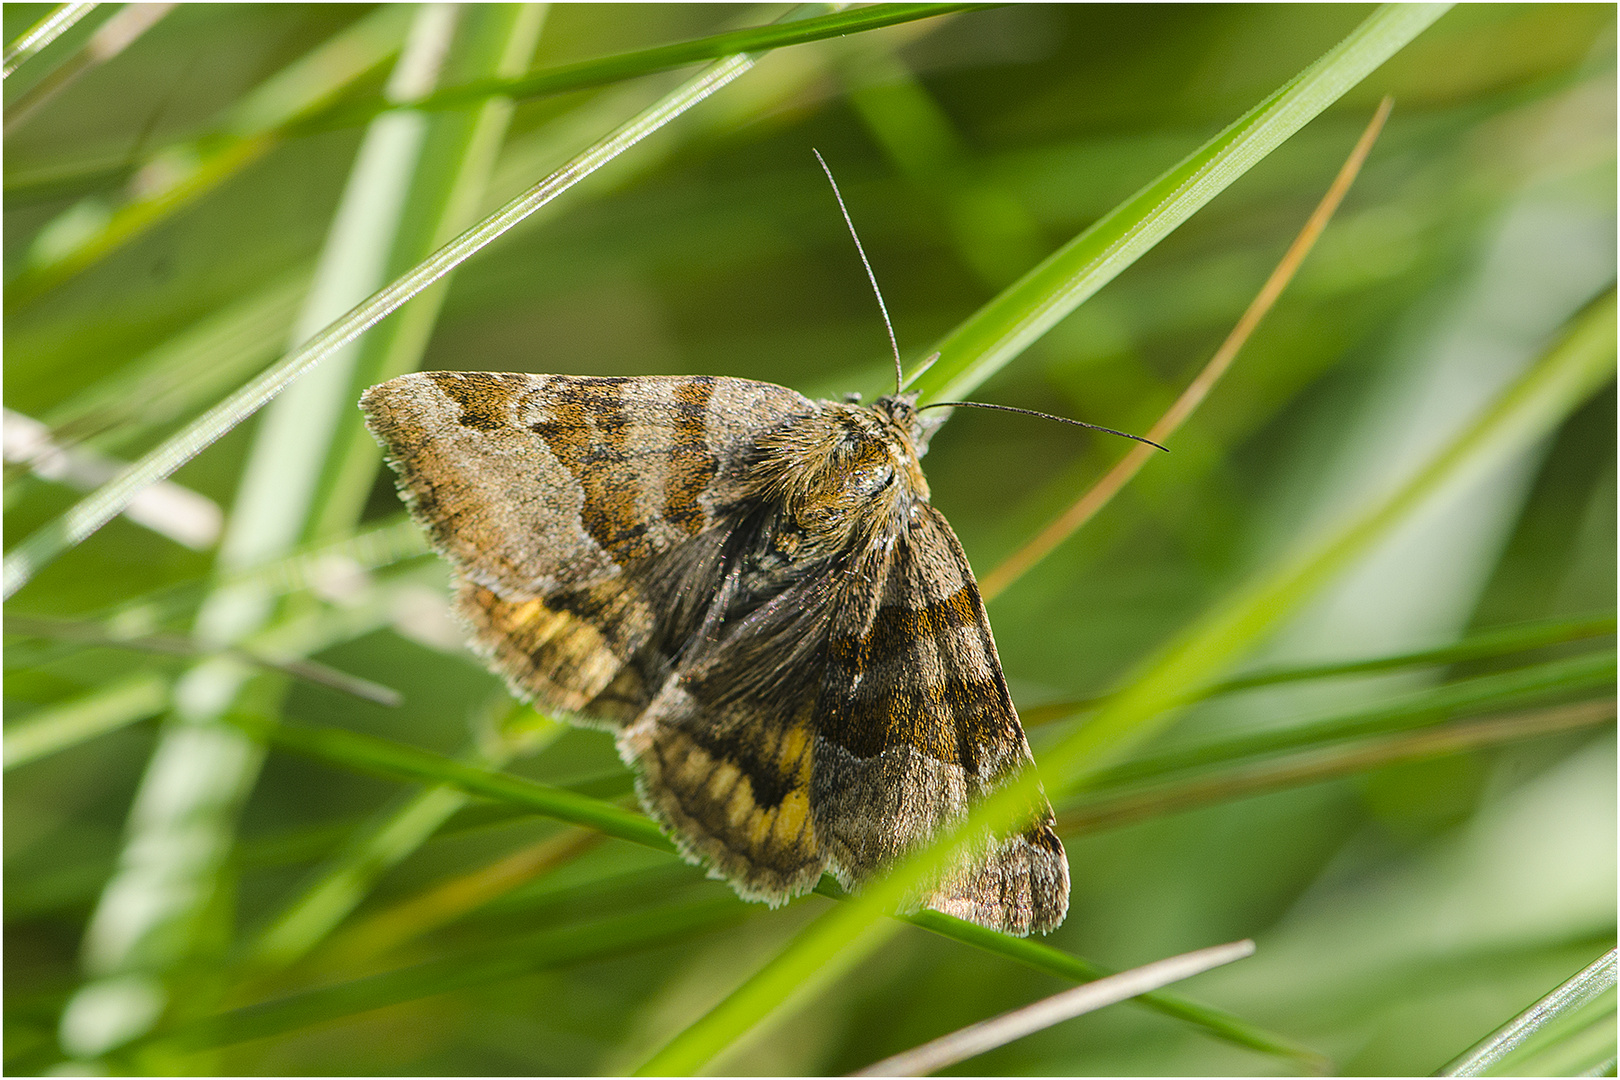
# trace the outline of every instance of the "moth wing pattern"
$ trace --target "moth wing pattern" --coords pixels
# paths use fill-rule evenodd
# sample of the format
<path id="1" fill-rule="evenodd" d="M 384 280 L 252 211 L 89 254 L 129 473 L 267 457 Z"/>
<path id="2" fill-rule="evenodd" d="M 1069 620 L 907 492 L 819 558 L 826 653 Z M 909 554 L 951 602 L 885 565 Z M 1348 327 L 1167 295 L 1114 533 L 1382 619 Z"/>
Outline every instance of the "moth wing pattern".
<path id="1" fill-rule="evenodd" d="M 723 377 L 604 377 L 474 372 L 424 372 L 404 375 L 370 388 L 360 401 L 369 426 L 382 444 L 407 505 L 458 577 L 456 608 L 471 633 L 471 643 L 523 698 L 541 707 L 616 726 L 645 707 L 658 680 L 640 664 L 667 622 L 660 582 L 675 576 L 702 583 L 702 550 L 687 550 L 746 489 L 740 467 L 762 429 L 816 408 L 799 393 L 773 384 Z"/>
<path id="2" fill-rule="evenodd" d="M 824 870 L 856 889 L 964 817 L 974 803 L 1033 763 L 1007 689 L 981 600 L 964 553 L 941 513 L 924 505 L 916 526 L 848 571 L 836 570 L 797 583 L 755 611 L 723 641 L 696 643 L 646 711 L 619 735 L 621 754 L 636 766 L 643 803 L 672 830 L 685 855 L 699 858 L 750 898 L 778 904 L 813 887 Z M 1015 835 L 979 844 L 915 903 L 1020 936 L 1060 925 L 1068 905 L 1068 866 L 1044 796 Z"/>
<path id="3" fill-rule="evenodd" d="M 797 582 L 755 610 L 723 637 L 705 635 L 690 645 L 677 671 L 672 672 L 645 711 L 617 736 L 621 756 L 636 768 L 638 793 L 648 811 L 669 828 L 683 855 L 707 864 L 711 875 L 728 879 L 743 897 L 778 905 L 814 887 L 828 865 L 812 808 L 816 685 L 828 616 L 831 580 L 821 575 Z M 737 586 L 735 577 L 722 587 L 715 605 L 724 610 Z"/>
<path id="4" fill-rule="evenodd" d="M 970 808 L 1034 762 L 1007 688 L 985 609 L 965 553 L 942 513 L 924 503 L 913 527 L 900 533 L 889 556 L 874 555 L 835 609 L 817 704 L 812 802 L 831 871 L 848 887 L 882 873 L 941 831 L 959 824 Z M 998 840 L 986 837 L 917 901 L 922 905 L 1017 935 L 1050 931 L 1063 921 L 1069 900 L 1068 864 L 1045 795 L 1038 796 L 1017 832 Z"/>

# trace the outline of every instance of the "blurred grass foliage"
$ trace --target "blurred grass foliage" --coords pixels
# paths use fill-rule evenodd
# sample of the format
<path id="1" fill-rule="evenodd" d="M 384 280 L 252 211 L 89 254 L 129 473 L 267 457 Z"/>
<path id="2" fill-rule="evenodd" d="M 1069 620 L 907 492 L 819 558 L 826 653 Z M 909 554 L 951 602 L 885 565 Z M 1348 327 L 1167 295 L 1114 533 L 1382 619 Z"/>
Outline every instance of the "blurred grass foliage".
<path id="1" fill-rule="evenodd" d="M 9 603 L 12 612 L 99 625 L 96 641 L 6 635 L 6 1071 L 40 1073 L 79 1055 L 119 1072 L 596 1074 L 634 1069 L 756 973 L 831 902 L 817 895 L 771 913 L 677 862 L 623 799 L 630 787 L 608 739 L 518 710 L 459 646 L 443 605 L 445 571 L 415 541 L 348 405 L 361 382 L 404 367 L 755 377 L 826 395 L 883 385 L 886 339 L 810 146 L 835 169 L 912 358 L 1331 49 L 1371 14 L 1366 6 L 1028 6 L 947 15 L 784 49 L 527 221 L 370 335 L 320 400 L 344 406 L 317 438 L 267 411 L 174 474 L 230 514 L 275 514 L 278 482 L 307 492 L 251 560 L 187 548 L 122 517 L 49 566 Z M 1564 407 L 1534 446 L 1433 493 L 1202 697 L 1060 806 L 1075 881 L 1068 923 L 1032 950 L 922 915 L 782 1022 L 731 1046 L 713 1068 L 742 1073 L 845 1072 L 1113 969 L 1247 935 L 1259 954 L 1144 1008 L 1112 1007 L 973 1060 L 970 1072 L 1075 1074 L 1264 1073 L 1330 1066 L 1348 1073 L 1428 1073 L 1451 1062 L 1614 946 L 1615 391 L 1608 385 Z M 1000 652 L 1038 756 L 1083 734 L 1092 703 L 1292 552 L 1398 486 L 1579 326 L 1614 317 L 1615 31 L 1612 5 L 1455 7 L 987 380 L 975 396 L 1133 430 L 1149 427 L 1220 342 L 1320 196 L 1380 97 L 1397 98 L 1387 129 L 1322 242 L 1212 397 L 1117 500 L 991 605 Z M 134 460 L 274 360 L 298 325 L 366 129 L 297 122 L 360 113 L 388 86 L 417 9 L 334 5 L 182 5 L 30 110 L 5 136 L 6 408 L 48 424 L 57 446 Z M 172 733 L 195 659 L 155 657 L 114 643 L 200 631 L 198 611 L 244 589 L 272 614 L 237 644 L 278 660 L 311 659 L 402 693 L 394 709 L 270 673 L 222 717 L 271 747 L 181 822 L 214 845 L 180 928 L 106 968 L 106 926 L 126 926 L 151 815 L 130 808 Z M 390 277 L 680 83 L 690 69 L 427 116 L 417 163 L 371 185 L 401 190 L 405 214 L 375 245 Z M 931 487 L 981 574 L 1019 547 L 1126 451 L 1117 441 L 1033 420 L 964 410 L 933 440 Z M 446 36 L 440 87 L 557 68 L 770 23 L 783 7 L 558 5 L 520 19 L 463 13 Z M 1614 1070 L 1613 993 L 1523 1052 L 1540 1071 Z M 83 492 L 18 462 L 7 440 L 7 546 L 59 515 Z M 73 61 L 116 6 L 98 8 L 6 78 L 7 107 Z M 91 1054 L 82 1017 L 145 1003 L 146 1017 Z M 19 3 L 3 9 L 8 44 L 52 10 Z M 281 470 L 246 462 L 280 444 Z"/>

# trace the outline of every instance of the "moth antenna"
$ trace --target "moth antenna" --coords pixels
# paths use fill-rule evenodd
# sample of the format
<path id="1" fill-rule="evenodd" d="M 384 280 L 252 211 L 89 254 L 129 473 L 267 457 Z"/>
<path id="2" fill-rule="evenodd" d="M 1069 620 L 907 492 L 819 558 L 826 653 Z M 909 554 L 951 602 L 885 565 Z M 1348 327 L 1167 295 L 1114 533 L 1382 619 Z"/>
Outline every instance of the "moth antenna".
<path id="1" fill-rule="evenodd" d="M 1147 444 L 1165 452 L 1169 452 L 1165 446 L 1144 437 L 1089 423 L 1028 409 L 996 404 L 963 401 L 932 402 L 919 407 L 919 411 L 930 408 L 947 407 L 975 407 L 1024 414 L 1090 429 L 1122 437 Z"/>
<path id="2" fill-rule="evenodd" d="M 826 175 L 872 287 L 886 327 L 894 358 L 896 374 L 896 394 L 900 393 L 903 381 L 903 367 L 896 337 L 886 305 L 874 273 L 832 173 L 817 149 L 811 148 Z"/>

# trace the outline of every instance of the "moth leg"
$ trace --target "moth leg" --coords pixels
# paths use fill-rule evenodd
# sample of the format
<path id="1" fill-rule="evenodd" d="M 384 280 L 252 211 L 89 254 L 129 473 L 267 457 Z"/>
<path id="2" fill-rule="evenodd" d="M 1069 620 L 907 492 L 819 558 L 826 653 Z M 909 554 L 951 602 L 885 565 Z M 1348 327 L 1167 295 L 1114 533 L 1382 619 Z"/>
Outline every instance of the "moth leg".
<path id="1" fill-rule="evenodd" d="M 668 828 L 684 858 L 708 865 L 710 876 L 729 880 L 742 898 L 780 905 L 816 886 L 827 861 L 810 808 L 812 734 L 808 714 L 790 719 L 754 713 L 744 716 L 711 715 L 683 685 L 679 676 L 671 676 L 644 713 L 618 735 L 621 757 L 637 771 L 637 786 L 643 805 Z"/>

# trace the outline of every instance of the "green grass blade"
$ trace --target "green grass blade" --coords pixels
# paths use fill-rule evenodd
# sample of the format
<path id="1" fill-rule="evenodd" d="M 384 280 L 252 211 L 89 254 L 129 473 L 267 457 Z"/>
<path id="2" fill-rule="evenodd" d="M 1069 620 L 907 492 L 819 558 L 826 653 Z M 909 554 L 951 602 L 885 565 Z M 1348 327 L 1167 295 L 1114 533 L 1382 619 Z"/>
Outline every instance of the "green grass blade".
<path id="1" fill-rule="evenodd" d="M 470 799 L 458 788 L 436 787 L 420 793 L 354 838 L 346 851 L 323 868 L 315 881 L 270 922 L 254 948 L 255 963 L 281 967 L 307 954 L 360 904 L 383 873 L 413 853 Z M 489 99 L 467 115 L 441 115 L 427 118 L 423 159 L 408 197 L 403 227 L 392 257 L 393 269 L 409 268 L 471 223 L 511 116 L 512 106 L 506 99 Z M 466 8 L 443 72 L 446 81 L 521 73 L 532 57 L 545 12 L 538 5 L 496 5 Z M 351 410 L 341 421 L 310 530 L 313 536 L 350 534 L 361 512 L 380 463 L 379 449 Z M 416 301 L 403 315 L 364 340 L 346 396 L 355 401 L 364 387 L 418 366 L 450 280 L 444 279 Z M 518 745 L 504 739 L 482 763 L 501 766 Z M 511 711 L 504 692 L 495 708 Z M 532 732 L 526 747 L 534 750 L 538 732 Z"/>
<path id="2" fill-rule="evenodd" d="M 0 61 L 0 78 L 9 77 L 21 64 L 42 50 L 70 29 L 97 6 L 94 2 L 71 2 L 58 5 L 6 47 L 3 57 Z"/>
<path id="3" fill-rule="evenodd" d="M 595 829 L 607 835 L 672 853 L 674 848 L 655 823 L 638 813 L 563 789 L 389 741 L 335 729 L 280 724 L 244 713 L 235 713 L 228 718 L 231 723 L 256 739 L 349 769 L 422 783 L 450 785 L 474 795 L 513 804 L 550 818 Z"/>
<path id="4" fill-rule="evenodd" d="M 202 658 L 212 656 L 227 656 L 244 664 L 279 672 L 378 704 L 394 707 L 401 703 L 399 693 L 387 687 L 314 661 L 290 657 L 267 656 L 247 648 L 209 648 L 181 635 L 157 634 L 131 636 L 114 632 L 94 623 L 13 616 L 5 621 L 5 629 L 9 632 L 76 642 L 87 646 L 124 649 L 163 655 Z"/>
<path id="5" fill-rule="evenodd" d="M 1042 767 L 1057 789 L 1074 788 L 1129 746 L 1165 724 L 1187 694 L 1208 683 L 1240 655 L 1437 491 L 1478 474 L 1526 449 L 1585 400 L 1613 373 L 1615 355 L 1615 294 L 1611 291 L 1581 314 L 1564 336 L 1464 429 L 1405 482 L 1322 539 L 1309 544 L 1281 567 L 1237 592 L 1182 634 L 1086 725 L 1046 754 Z"/>
<path id="6" fill-rule="evenodd" d="M 427 115 L 423 162 L 409 194 L 402 231 L 390 260 L 389 277 L 408 270 L 476 221 L 478 206 L 484 201 L 497 155 L 506 137 L 514 106 L 508 98 L 490 98 L 464 112 Z M 520 73 L 531 62 L 545 15 L 545 5 L 474 6 L 467 9 L 450 56 L 446 58 L 445 81 Z M 381 464 L 381 449 L 363 424 L 358 408 L 347 411 L 323 477 L 319 502 L 309 533 L 312 538 L 346 535 L 354 530 Z M 447 274 L 402 311 L 362 339 L 348 397 L 356 402 L 367 387 L 419 367 L 453 276 Z"/>
<path id="7" fill-rule="evenodd" d="M 304 266 L 226 308 L 209 315 L 120 368 L 115 374 L 88 387 L 40 418 L 52 428 L 51 441 L 66 447 L 87 441 L 99 446 L 118 446 L 177 419 L 225 393 L 278 355 L 308 289 L 312 267 Z"/>
<path id="8" fill-rule="evenodd" d="M 1261 759 L 1242 759 L 1150 786 L 1134 785 L 1122 794 L 1100 783 L 1076 805 L 1059 811 L 1057 828 L 1061 834 L 1098 831 L 1194 808 L 1350 776 L 1391 765 L 1423 761 L 1614 722 L 1615 710 L 1612 699 L 1602 699 L 1411 731 Z"/>
<path id="9" fill-rule="evenodd" d="M 740 54 L 714 65 L 567 163 L 329 325 L 273 366 L 138 461 L 99 490 L 15 546 L 4 558 L 4 596 L 9 598 L 49 562 L 86 539 L 122 511 L 140 490 L 166 477 L 277 396 L 290 385 L 524 219 L 751 68 L 754 60 Z"/>
<path id="10" fill-rule="evenodd" d="M 235 837 L 237 812 L 257 780 L 263 748 L 219 720 L 234 707 L 274 708 L 286 687 L 280 675 L 263 675 L 224 655 L 193 665 L 175 685 L 175 707 L 140 781 L 118 870 L 99 898 L 85 941 L 87 981 L 64 1006 L 60 1027 L 62 1048 L 79 1060 L 93 1060 L 149 1031 L 182 970 L 206 952 L 204 927 Z M 317 379 L 307 380 L 279 402 L 255 432 L 216 564 L 224 568 L 242 567 L 283 554 L 298 542 L 311 508 L 313 492 L 347 388 L 342 358 Z M 306 334 L 385 281 L 386 258 L 399 226 L 404 187 L 421 153 L 419 118 L 391 117 L 368 128 L 349 173 L 298 328 Z M 210 648 L 251 647 L 275 617 L 274 601 L 250 588 L 213 590 L 197 613 L 195 636 Z M 415 9 L 410 37 L 389 84 L 400 93 L 417 93 L 431 85 L 454 21 L 453 9 L 429 5 Z M 109 996 L 124 1003 L 108 1009 Z"/>
<path id="11" fill-rule="evenodd" d="M 1612 949 L 1442 1069 L 1438 1076 L 1477 1076 L 1494 1074 L 1496 1066 L 1541 1030 L 1573 1014 L 1616 986 L 1617 952 Z"/>
<path id="12" fill-rule="evenodd" d="M 283 1033 L 389 1005 L 464 988 L 508 980 L 563 965 L 623 955 L 742 921 L 751 910 L 726 898 L 622 916 L 593 923 L 546 930 L 533 935 L 414 966 L 230 1011 L 163 1035 L 154 1040 L 163 1049 L 197 1050 Z"/>
<path id="13" fill-rule="evenodd" d="M 166 184 L 133 194 L 111 209 L 96 196 L 67 211 L 58 221 L 76 217 L 100 221 L 98 227 L 65 235 L 46 226 L 29 252 L 27 265 L 7 286 L 7 301 L 15 305 L 29 302 L 109 255 L 265 156 L 281 142 L 283 126 L 319 108 L 347 87 L 388 60 L 398 50 L 411 14 L 407 7 L 388 5 L 368 15 L 264 81 L 228 111 L 214 131 L 197 140 L 164 148 L 149 155 L 143 165 L 158 167 L 171 178 Z"/>
<path id="14" fill-rule="evenodd" d="M 417 793 L 369 828 L 356 832 L 347 848 L 321 870 L 316 880 L 273 919 L 254 947 L 253 963 L 258 966 L 284 966 L 306 955 L 359 906 L 385 872 L 415 852 L 471 800 L 471 795 L 459 787 L 439 785 Z M 475 763 L 497 769 L 519 748 L 518 740 L 503 740 L 500 745 L 477 755 Z M 531 753 L 560 736 L 563 725 L 553 722 L 548 730 L 529 729 L 521 741 L 522 749 Z M 493 707 L 509 712 L 517 709 L 503 693 Z"/>
<path id="15" fill-rule="evenodd" d="M 1616 654 L 1606 650 L 1509 671 L 1467 679 L 1417 691 L 1383 703 L 1330 716 L 1137 759 L 1096 772 L 1090 782 L 1095 785 L 1120 786 L 1217 764 L 1429 725 L 1461 713 L 1517 708 L 1550 694 L 1570 694 L 1612 688 L 1616 674 Z"/>
<path id="16" fill-rule="evenodd" d="M 4 734 L 4 770 L 10 770 L 160 713 L 168 706 L 169 680 L 153 672 L 144 672 L 104 685 L 78 698 L 42 709 L 8 725 Z"/>
<path id="17" fill-rule="evenodd" d="M 752 54 L 950 14 L 992 8 L 997 4 L 962 4 L 894 3 L 877 5 L 795 21 L 730 31 L 695 39 L 531 72 L 518 77 L 482 80 L 445 88 L 408 105 L 412 108 L 431 110 L 460 108 L 496 96 L 524 99 L 597 86 L 737 54 Z M 325 127 L 358 123 L 390 107 L 383 102 L 369 102 L 338 108 L 331 117 L 315 119 L 314 126 Z"/>
<path id="18" fill-rule="evenodd" d="M 282 724 L 242 712 L 226 718 L 256 739 L 337 767 L 403 781 L 453 786 L 461 791 L 672 854 L 674 847 L 652 820 L 616 805 L 577 793 L 383 739 L 335 729 Z M 1013 938 L 934 912 L 920 912 L 906 919 L 924 929 L 1035 969 L 1082 981 L 1110 974 L 1111 970 L 1030 940 Z M 1214 1036 L 1259 1051 L 1297 1059 L 1315 1070 L 1321 1059 L 1313 1052 L 1222 1012 L 1168 995 L 1153 995 L 1142 1003 L 1207 1030 Z M 841 899 L 842 892 L 825 879 L 818 893 Z"/>
<path id="19" fill-rule="evenodd" d="M 1230 596 L 1141 669 L 1134 681 L 1078 732 L 1045 751 L 1038 768 L 1055 797 L 1075 789 L 1135 744 L 1163 727 L 1188 693 L 1207 683 L 1443 486 L 1476 475 L 1528 447 L 1595 391 L 1612 373 L 1615 355 L 1615 303 L 1612 291 L 1583 312 L 1566 335 L 1410 479 L 1272 573 Z M 645 1074 L 694 1072 L 765 1018 L 825 986 L 877 946 L 893 931 L 879 921 L 884 912 L 899 907 L 957 845 L 985 828 L 1004 828 L 1033 797 L 1036 779 L 1028 774 L 983 802 L 966 823 L 869 888 L 862 897 L 831 912 L 804 930 L 775 958 L 706 1015 L 675 1038 L 641 1068 Z"/>
<path id="20" fill-rule="evenodd" d="M 31 115 L 92 69 L 115 58 L 170 12 L 176 4 L 170 2 L 125 5 L 94 30 L 82 46 L 60 64 L 45 74 L 5 106 L 4 131 L 8 136 Z"/>
<path id="21" fill-rule="evenodd" d="M 961 400 L 1243 174 L 1417 36 L 1448 9 L 1448 5 L 1390 4 L 1379 8 L 1341 43 L 1195 152 L 1073 239 L 932 346 L 941 358 L 910 385 L 925 400 Z"/>
<path id="22" fill-rule="evenodd" d="M 1261 670 L 1213 683 L 1188 702 L 1260 687 L 1304 681 L 1389 672 L 1410 668 L 1496 658 L 1564 643 L 1615 634 L 1616 622 L 1613 616 L 1602 618 L 1554 619 L 1499 628 L 1475 634 L 1439 648 L 1356 661 Z M 1020 710 L 1020 718 L 1026 727 L 1052 722 L 1104 703 L 1109 695 L 1098 695 L 1087 698 L 1047 703 Z"/>

